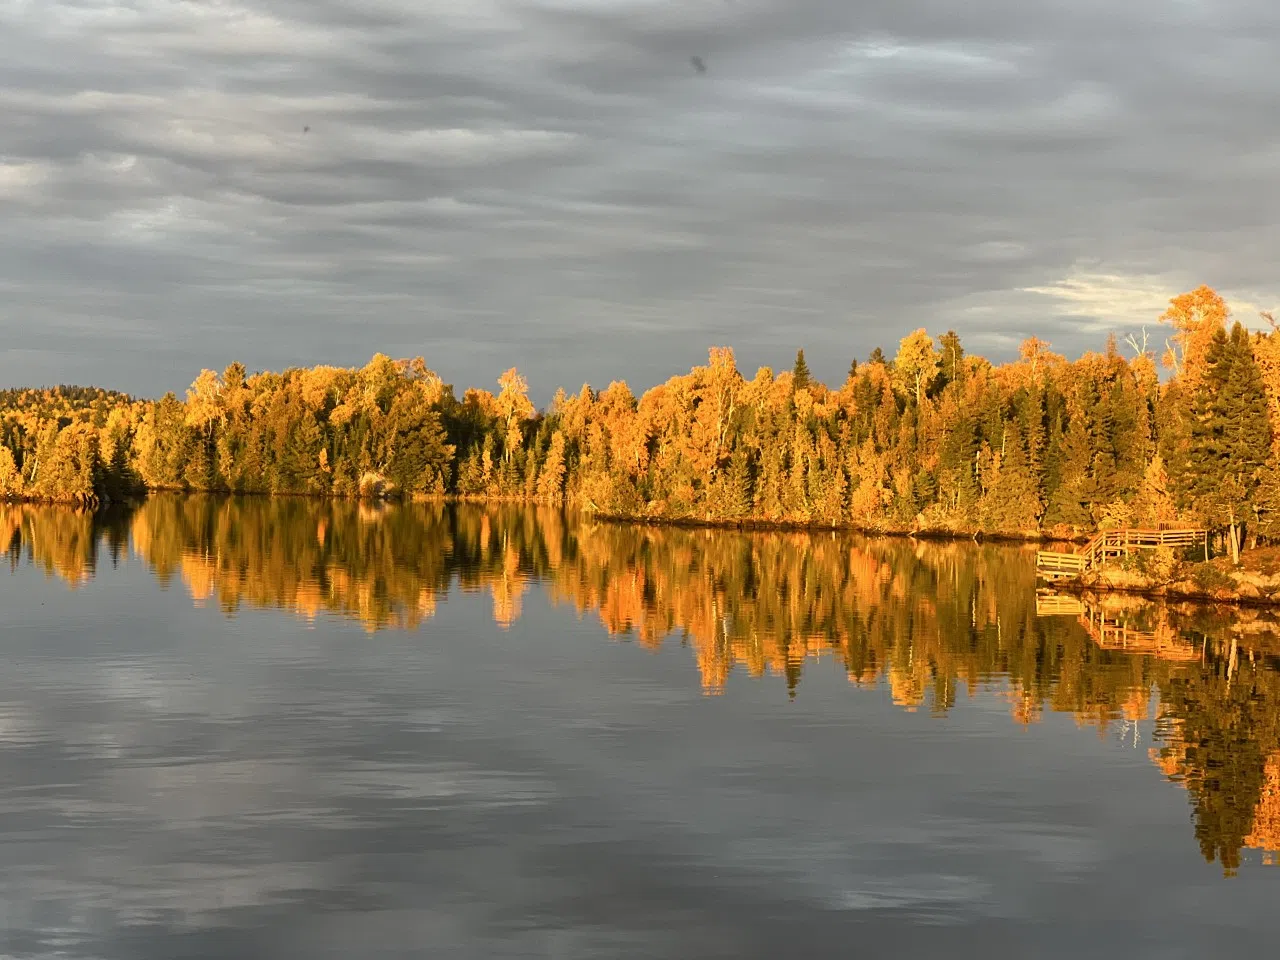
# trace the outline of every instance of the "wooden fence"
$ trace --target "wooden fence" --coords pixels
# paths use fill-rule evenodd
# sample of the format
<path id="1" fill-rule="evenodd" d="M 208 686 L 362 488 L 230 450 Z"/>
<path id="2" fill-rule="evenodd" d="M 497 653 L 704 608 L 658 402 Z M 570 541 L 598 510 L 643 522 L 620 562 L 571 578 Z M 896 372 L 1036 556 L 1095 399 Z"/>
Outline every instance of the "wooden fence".
<path id="1" fill-rule="evenodd" d="M 1129 555 L 1138 550 L 1151 550 L 1163 547 L 1174 549 L 1185 549 L 1202 546 L 1208 559 L 1208 531 L 1203 529 L 1185 528 L 1181 529 L 1130 529 L 1101 531 L 1079 550 L 1073 552 L 1037 551 L 1037 576 L 1048 581 L 1072 578 L 1103 564 L 1109 560 Z"/>

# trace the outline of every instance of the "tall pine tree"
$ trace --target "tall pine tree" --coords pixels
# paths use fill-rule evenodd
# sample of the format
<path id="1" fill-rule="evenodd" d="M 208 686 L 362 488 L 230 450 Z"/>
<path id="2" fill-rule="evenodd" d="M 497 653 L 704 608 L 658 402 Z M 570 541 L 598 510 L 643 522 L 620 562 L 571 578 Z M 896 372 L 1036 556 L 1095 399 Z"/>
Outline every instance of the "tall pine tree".
<path id="1" fill-rule="evenodd" d="M 808 388 L 812 381 L 811 375 L 805 358 L 803 349 L 799 349 L 797 353 L 793 370 L 793 387 L 798 390 Z"/>
<path id="2" fill-rule="evenodd" d="M 1208 521 L 1228 526 L 1228 541 L 1234 560 L 1238 561 L 1242 523 L 1253 514 L 1272 439 L 1263 382 L 1245 329 L 1237 322 L 1229 335 L 1221 329 L 1215 333 L 1205 355 L 1205 376 L 1195 385 L 1191 398 L 1187 444 L 1176 462 L 1178 484 L 1185 496 Z"/>

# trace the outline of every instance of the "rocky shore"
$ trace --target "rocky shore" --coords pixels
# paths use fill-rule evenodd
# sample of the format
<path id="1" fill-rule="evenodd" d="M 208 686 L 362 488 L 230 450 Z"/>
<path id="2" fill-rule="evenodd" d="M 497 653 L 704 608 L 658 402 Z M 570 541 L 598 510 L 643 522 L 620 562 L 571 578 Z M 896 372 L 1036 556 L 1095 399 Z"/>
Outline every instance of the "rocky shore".
<path id="1" fill-rule="evenodd" d="M 1223 558 L 1197 563 L 1176 560 L 1166 552 L 1158 551 L 1084 573 L 1079 577 L 1054 583 L 1055 590 L 1079 594 L 1099 595 L 1125 593 L 1160 599 L 1244 606 L 1280 606 L 1280 549 L 1275 547 L 1244 552 L 1238 567 Z"/>

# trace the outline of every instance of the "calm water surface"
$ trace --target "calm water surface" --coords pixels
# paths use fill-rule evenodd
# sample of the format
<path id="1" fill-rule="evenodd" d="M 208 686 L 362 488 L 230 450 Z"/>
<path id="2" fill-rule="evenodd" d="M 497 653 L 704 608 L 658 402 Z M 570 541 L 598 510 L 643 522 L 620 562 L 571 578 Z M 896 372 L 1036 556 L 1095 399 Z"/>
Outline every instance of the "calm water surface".
<path id="1" fill-rule="evenodd" d="M 97 515 L 0 504 L 0 545 L 11 562 L 0 578 L 0 957 L 904 957 L 1184 957 L 1270 955 L 1280 923 L 1280 677 L 1271 622 L 1120 604 L 1104 610 L 1035 597 L 1032 552 L 1019 548 L 795 535 L 645 529 L 595 524 L 547 510 L 155 497 L 138 509 Z"/>

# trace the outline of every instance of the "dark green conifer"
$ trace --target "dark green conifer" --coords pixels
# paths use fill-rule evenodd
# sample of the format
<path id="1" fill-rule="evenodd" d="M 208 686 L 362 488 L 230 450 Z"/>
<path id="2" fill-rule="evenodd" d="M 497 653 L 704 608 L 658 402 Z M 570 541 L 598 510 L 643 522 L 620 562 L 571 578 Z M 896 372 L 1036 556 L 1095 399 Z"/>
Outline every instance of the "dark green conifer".
<path id="1" fill-rule="evenodd" d="M 793 370 L 793 386 L 796 390 L 806 388 L 811 384 L 811 377 L 809 369 L 806 362 L 803 349 L 799 349 L 797 353 Z"/>
<path id="2" fill-rule="evenodd" d="M 1042 503 L 1039 487 L 1030 465 L 1022 433 L 1017 420 L 1013 419 L 1006 424 L 1003 438 L 1000 468 L 995 482 L 984 498 L 983 517 L 988 529 L 1011 531 L 1028 531 L 1038 528 L 1042 509 Z"/>
<path id="3" fill-rule="evenodd" d="M 1206 355 L 1206 372 L 1191 399 L 1187 445 L 1175 461 L 1176 482 L 1209 522 L 1227 525 L 1233 555 L 1239 548 L 1240 525 L 1252 515 L 1270 450 L 1272 436 L 1263 382 L 1245 329 L 1237 322 L 1229 335 L 1221 329 L 1216 332 Z"/>

